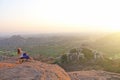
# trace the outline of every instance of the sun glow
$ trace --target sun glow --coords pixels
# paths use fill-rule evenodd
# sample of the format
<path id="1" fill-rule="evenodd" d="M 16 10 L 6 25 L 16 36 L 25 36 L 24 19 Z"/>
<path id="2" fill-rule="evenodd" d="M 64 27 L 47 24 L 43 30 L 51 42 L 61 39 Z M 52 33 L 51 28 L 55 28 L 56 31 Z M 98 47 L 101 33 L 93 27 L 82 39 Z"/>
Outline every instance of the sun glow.
<path id="1" fill-rule="evenodd" d="M 77 32 L 92 31 L 96 31 L 113 32 L 120 31 L 120 13 L 119 9 L 120 5 L 119 6 L 120 1 L 118 0 L 99 0 L 101 1 L 95 0 L 18 0 L 11 0 L 13 1 L 5 0 L 1 0 L 0 3 L 0 12 L 1 10 L 0 17 L 0 28 L 3 30 L 0 32 L 10 32 L 10 28 L 11 30 L 11 32 L 35 32 L 59 32 Z"/>

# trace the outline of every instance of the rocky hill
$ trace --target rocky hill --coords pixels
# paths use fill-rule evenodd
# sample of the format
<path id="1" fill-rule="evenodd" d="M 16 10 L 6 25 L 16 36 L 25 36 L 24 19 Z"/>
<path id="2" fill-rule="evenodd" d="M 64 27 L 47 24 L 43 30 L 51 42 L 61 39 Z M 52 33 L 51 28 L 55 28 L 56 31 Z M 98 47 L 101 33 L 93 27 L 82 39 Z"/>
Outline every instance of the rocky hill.
<path id="1" fill-rule="evenodd" d="M 97 71 L 93 70 L 89 71 L 76 71 L 68 72 L 68 73 L 66 72 L 61 68 L 57 65 L 55 64 L 47 64 L 39 61 L 25 62 L 21 64 L 18 64 L 13 61 L 7 60 L 5 61 L 0 62 L 0 80 L 120 80 L 120 74 L 107 72 L 103 71 Z"/>
<path id="2" fill-rule="evenodd" d="M 61 68 L 59 66 L 55 65 L 48 64 L 37 61 L 33 61 L 35 62 L 27 62 L 20 64 L 11 63 L 5 62 L 0 62 L 0 80 L 70 80 L 70 78 L 66 72 Z"/>
<path id="3" fill-rule="evenodd" d="M 68 52 L 62 55 L 57 59 L 56 63 L 57 63 L 61 66 L 66 70 L 69 71 L 83 70 L 86 69 L 84 70 L 88 69 L 86 70 L 91 69 L 95 68 L 94 69 L 96 68 L 96 64 L 99 68 L 101 66 L 98 66 L 98 64 L 101 65 L 100 63 L 102 63 L 102 65 L 105 60 L 102 54 L 99 54 L 101 53 L 94 50 L 88 49 L 90 48 L 75 48 L 73 49 L 72 49 Z"/>
<path id="4" fill-rule="evenodd" d="M 90 71 L 79 71 L 69 72 L 68 74 L 70 75 L 71 79 L 72 80 L 120 80 L 120 74 L 107 72 L 103 71 L 97 71 L 94 70 Z"/>

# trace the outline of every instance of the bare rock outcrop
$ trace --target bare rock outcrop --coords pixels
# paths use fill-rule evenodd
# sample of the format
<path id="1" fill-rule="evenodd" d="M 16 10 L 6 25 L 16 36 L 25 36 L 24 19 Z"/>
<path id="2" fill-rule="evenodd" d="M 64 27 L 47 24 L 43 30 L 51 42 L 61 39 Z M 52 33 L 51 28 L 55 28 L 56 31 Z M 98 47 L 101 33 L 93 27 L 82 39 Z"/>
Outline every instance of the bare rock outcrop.
<path id="1" fill-rule="evenodd" d="M 33 61 L 35 62 L 27 62 L 20 64 L 10 63 L 0 62 L 0 80 L 70 80 L 70 78 L 68 74 L 61 68 L 57 65 L 43 63 L 38 61 Z"/>
<path id="2" fill-rule="evenodd" d="M 94 71 L 78 71 L 70 72 L 68 73 L 71 78 L 71 80 L 120 80 L 120 74 L 114 73 L 103 71 L 98 71 L 92 70 Z"/>

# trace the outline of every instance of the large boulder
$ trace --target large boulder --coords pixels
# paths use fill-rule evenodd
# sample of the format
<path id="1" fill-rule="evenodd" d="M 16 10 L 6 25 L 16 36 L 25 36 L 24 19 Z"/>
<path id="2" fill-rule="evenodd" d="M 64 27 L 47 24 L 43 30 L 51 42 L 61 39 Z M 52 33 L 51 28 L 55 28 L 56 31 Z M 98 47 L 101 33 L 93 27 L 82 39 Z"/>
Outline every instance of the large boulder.
<path id="1" fill-rule="evenodd" d="M 20 64 L 10 63 L 0 62 L 0 80 L 70 80 L 70 78 L 66 72 L 61 68 L 57 65 L 48 64 L 37 61 L 32 61 L 34 62 L 27 62 Z"/>

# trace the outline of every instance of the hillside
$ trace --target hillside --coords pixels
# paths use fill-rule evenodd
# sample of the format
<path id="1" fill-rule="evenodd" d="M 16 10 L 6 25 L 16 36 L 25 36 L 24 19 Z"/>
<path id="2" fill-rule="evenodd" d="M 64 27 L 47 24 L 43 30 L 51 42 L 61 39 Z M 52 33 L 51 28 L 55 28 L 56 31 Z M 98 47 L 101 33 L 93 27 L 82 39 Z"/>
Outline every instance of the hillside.
<path id="1" fill-rule="evenodd" d="M 100 53 L 90 49 L 86 48 L 74 48 L 72 49 L 66 53 L 65 53 L 58 58 L 56 62 L 57 63 L 65 69 L 65 70 L 70 71 L 75 71 L 78 70 L 76 71 L 80 70 L 93 69 L 97 68 L 96 67 L 96 66 L 100 67 L 100 63 L 102 63 L 102 66 L 104 62 L 104 58 Z"/>
<path id="2" fill-rule="evenodd" d="M 67 71 L 72 71 L 87 70 L 94 70 L 92 69 L 97 70 L 101 70 L 113 72 L 120 73 L 120 64 L 119 60 L 112 60 L 103 55 L 99 52 L 95 50 L 87 48 L 76 48 L 72 49 L 66 53 L 65 53 L 58 58 L 56 62 L 58 64 L 62 67 Z"/>

